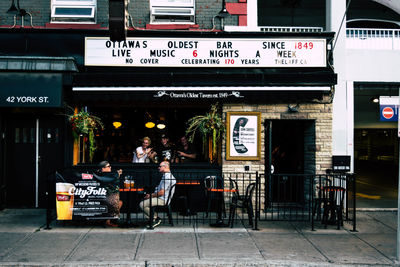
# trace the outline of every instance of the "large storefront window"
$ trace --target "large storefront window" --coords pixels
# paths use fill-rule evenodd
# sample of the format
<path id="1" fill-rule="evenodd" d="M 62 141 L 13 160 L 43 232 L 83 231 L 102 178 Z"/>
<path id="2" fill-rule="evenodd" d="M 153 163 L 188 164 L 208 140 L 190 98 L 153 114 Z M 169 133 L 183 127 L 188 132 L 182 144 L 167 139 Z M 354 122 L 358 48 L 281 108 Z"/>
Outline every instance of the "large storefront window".
<path id="1" fill-rule="evenodd" d="M 173 162 L 178 163 L 185 160 L 180 157 L 177 152 L 183 144 L 181 139 L 185 134 L 187 127 L 187 121 L 194 116 L 205 114 L 209 109 L 209 105 L 193 107 L 158 107 L 149 105 L 140 107 L 130 106 L 116 106 L 87 106 L 90 113 L 100 118 L 104 125 L 104 130 L 96 132 L 95 139 L 97 148 L 94 154 L 92 162 L 95 163 L 103 160 L 107 160 L 111 162 L 128 163 L 132 162 L 134 156 L 133 154 L 136 148 L 142 145 L 142 141 L 144 137 L 149 137 L 151 141 L 150 147 L 160 154 L 161 140 L 163 136 L 167 137 L 170 144 L 174 149 L 172 157 Z M 196 134 L 194 141 L 190 144 L 191 148 L 196 154 L 196 159 L 189 161 L 194 162 L 208 162 L 208 154 L 207 147 L 204 148 L 202 139 L 200 135 Z M 87 138 L 81 137 L 78 144 L 75 148 L 75 153 L 79 152 L 79 156 L 78 163 L 89 163 Z M 161 160 L 161 155 L 158 154 L 157 161 Z M 146 162 L 155 162 L 150 159 Z"/>

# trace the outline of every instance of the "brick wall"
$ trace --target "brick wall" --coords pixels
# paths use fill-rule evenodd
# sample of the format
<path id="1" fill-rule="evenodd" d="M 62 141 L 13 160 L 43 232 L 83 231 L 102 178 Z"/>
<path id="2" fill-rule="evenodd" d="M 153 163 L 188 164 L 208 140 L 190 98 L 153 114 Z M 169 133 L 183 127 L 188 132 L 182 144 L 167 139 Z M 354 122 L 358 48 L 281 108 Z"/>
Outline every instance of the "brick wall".
<path id="1" fill-rule="evenodd" d="M 195 20 L 200 29 L 212 29 L 212 18 L 217 15 L 222 8 L 222 0 L 195 0 Z M 32 14 L 33 26 L 39 27 L 43 27 L 50 22 L 50 14 L 51 0 L 20 0 L 20 7 Z M 129 11 L 135 27 L 144 28 L 148 24 L 150 19 L 149 10 L 149 0 L 130 0 Z M 108 0 L 97 0 L 97 23 L 102 27 L 108 27 Z M 0 3 L 0 25 L 2 26 L 14 24 L 13 15 L 6 13 L 11 5 L 11 0 L 2 0 Z M 224 20 L 224 25 L 238 25 L 238 15 L 233 15 Z M 30 17 L 25 15 L 24 24 L 26 26 L 30 26 Z M 220 29 L 220 20 L 216 18 L 215 23 L 217 29 Z M 21 26 L 21 18 L 18 17 L 17 22 L 17 26 Z M 236 3 L 237 0 L 233 1 L 226 1 Z"/>
<path id="2" fill-rule="evenodd" d="M 222 155 L 223 157 L 223 172 L 244 172 L 244 166 L 249 165 L 252 172 L 258 171 L 264 173 L 265 165 L 265 130 L 263 124 L 265 120 L 270 119 L 293 120 L 297 119 L 315 121 L 305 128 L 305 163 L 304 170 L 308 173 L 324 174 L 327 168 L 331 168 L 332 144 L 332 105 L 328 99 L 322 103 L 300 103 L 297 113 L 288 113 L 288 104 L 294 103 L 280 103 L 252 105 L 246 104 L 224 104 L 223 109 L 224 116 L 226 119 L 226 112 L 243 111 L 256 111 L 261 112 L 261 161 L 226 161 L 226 140 L 223 141 Z M 315 130 L 315 141 L 314 135 L 310 132 Z"/>

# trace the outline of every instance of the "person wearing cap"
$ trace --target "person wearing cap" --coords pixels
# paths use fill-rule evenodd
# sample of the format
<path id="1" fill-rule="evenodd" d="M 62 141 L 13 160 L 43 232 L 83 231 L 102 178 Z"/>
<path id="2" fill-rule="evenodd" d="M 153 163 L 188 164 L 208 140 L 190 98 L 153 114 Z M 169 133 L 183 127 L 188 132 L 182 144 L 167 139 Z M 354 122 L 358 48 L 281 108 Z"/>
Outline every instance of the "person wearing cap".
<path id="1" fill-rule="evenodd" d="M 169 141 L 169 137 L 165 134 L 161 134 L 161 141 L 155 152 L 153 156 L 154 162 L 158 163 L 163 161 L 174 162 L 176 150 L 174 144 Z"/>
<path id="2" fill-rule="evenodd" d="M 98 166 L 99 168 L 98 172 L 100 176 L 95 177 L 101 182 L 105 182 L 105 186 L 104 186 L 107 190 L 107 203 L 109 207 L 109 213 L 114 214 L 118 216 L 123 203 L 120 199 L 119 192 L 119 179 L 123 171 L 120 169 L 115 173 L 112 172 L 112 167 L 108 161 L 101 161 Z M 115 227 L 119 225 L 111 222 L 111 220 L 106 220 L 106 226 Z"/>
<path id="3" fill-rule="evenodd" d="M 143 163 L 150 162 L 148 161 L 154 157 L 154 156 L 152 152 L 152 148 L 150 147 L 151 143 L 151 139 L 148 137 L 144 137 L 142 140 L 142 146 L 137 147 L 134 153 L 133 161 L 131 162 L 136 163 Z"/>

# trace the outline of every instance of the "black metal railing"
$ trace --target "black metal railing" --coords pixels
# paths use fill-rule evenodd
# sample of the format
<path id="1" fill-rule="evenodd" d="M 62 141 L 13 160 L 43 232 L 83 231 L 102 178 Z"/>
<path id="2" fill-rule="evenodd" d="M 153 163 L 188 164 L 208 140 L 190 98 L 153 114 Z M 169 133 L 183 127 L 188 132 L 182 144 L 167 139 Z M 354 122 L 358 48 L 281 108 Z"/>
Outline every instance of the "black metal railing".
<path id="1" fill-rule="evenodd" d="M 164 224 L 178 225 L 205 224 L 219 227 L 228 226 L 233 227 L 239 225 L 251 228 L 255 230 L 259 228 L 259 221 L 309 221 L 313 230 L 317 222 L 323 222 L 327 202 L 322 190 L 328 186 L 335 186 L 344 188 L 345 195 L 343 203 L 343 221 L 353 225 L 353 230 L 356 230 L 356 221 L 355 174 L 347 174 L 305 175 L 295 174 L 275 174 L 267 175 L 257 172 L 233 173 L 215 170 L 203 171 L 194 171 L 186 170 L 172 171 L 174 178 L 174 188 L 173 197 L 167 202 L 151 198 L 150 209 L 150 217 L 143 213 L 142 203 L 145 195 L 154 193 L 161 180 L 162 174 L 154 169 L 137 170 L 130 168 L 125 168 L 119 184 L 119 196 L 123 203 L 120 212 L 119 219 L 121 226 L 144 225 L 153 225 L 154 211 Z M 47 192 L 48 199 L 47 226 L 55 219 L 55 179 L 54 175 L 48 179 L 49 185 Z M 93 170 L 71 169 L 75 171 L 89 173 Z"/>

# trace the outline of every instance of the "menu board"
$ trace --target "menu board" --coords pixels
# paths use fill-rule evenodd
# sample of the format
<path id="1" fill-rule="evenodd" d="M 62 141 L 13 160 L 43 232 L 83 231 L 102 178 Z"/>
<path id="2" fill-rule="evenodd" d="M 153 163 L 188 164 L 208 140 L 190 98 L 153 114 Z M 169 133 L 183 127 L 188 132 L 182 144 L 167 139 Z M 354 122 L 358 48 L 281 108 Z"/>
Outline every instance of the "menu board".
<path id="1" fill-rule="evenodd" d="M 79 220 L 102 219 L 109 219 L 118 218 L 119 214 L 118 203 L 119 205 L 119 180 L 117 175 L 108 174 L 108 176 L 102 176 L 94 174 L 82 173 L 76 173 L 64 174 L 56 173 L 56 200 L 57 220 Z"/>
<path id="2" fill-rule="evenodd" d="M 85 42 L 85 66 L 114 66 L 137 67 L 237 67 L 245 68 L 264 67 L 326 67 L 326 39 L 297 38 L 276 39 L 266 38 L 262 39 L 250 38 L 234 38 L 230 39 L 212 38 L 127 38 L 123 41 L 111 41 L 106 37 L 86 37 Z"/>

